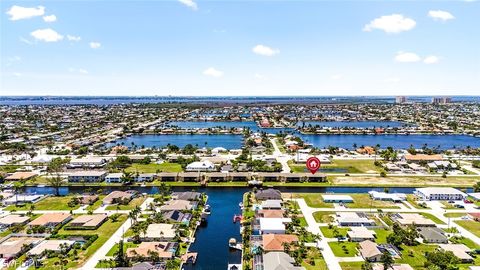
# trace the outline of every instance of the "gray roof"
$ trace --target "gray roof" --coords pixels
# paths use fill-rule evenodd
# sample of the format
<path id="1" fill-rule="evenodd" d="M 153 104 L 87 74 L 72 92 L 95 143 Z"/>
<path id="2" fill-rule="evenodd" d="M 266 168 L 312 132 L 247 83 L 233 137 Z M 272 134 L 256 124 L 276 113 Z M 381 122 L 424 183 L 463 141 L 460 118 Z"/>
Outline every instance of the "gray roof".
<path id="1" fill-rule="evenodd" d="M 305 270 L 305 268 L 303 267 L 298 267 L 293 265 L 295 261 L 294 260 L 294 259 L 284 252 L 270 252 L 268 253 L 263 255 L 264 270 Z"/>
<path id="2" fill-rule="evenodd" d="M 428 242 L 448 242 L 448 238 L 444 235 L 444 231 L 439 228 L 435 227 L 422 227 L 420 228 L 419 229 L 419 233 L 424 240 Z"/>

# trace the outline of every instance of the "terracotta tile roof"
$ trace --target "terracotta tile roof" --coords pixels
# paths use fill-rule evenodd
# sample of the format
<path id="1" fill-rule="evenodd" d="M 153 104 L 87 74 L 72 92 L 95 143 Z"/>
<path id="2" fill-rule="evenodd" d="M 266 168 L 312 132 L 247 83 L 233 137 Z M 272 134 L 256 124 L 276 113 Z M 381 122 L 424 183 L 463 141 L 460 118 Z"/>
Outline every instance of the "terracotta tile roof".
<path id="1" fill-rule="evenodd" d="M 298 242 L 298 238 L 296 235 L 280 234 L 267 234 L 263 235 L 263 249 L 266 251 L 283 251 L 284 249 L 283 243 L 289 243 Z"/>

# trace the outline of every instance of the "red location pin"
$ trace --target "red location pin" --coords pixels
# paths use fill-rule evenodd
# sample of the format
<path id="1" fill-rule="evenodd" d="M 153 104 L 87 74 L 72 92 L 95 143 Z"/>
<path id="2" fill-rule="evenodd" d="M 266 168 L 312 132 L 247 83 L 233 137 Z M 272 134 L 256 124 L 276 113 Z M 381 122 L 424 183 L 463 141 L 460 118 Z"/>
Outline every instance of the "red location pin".
<path id="1" fill-rule="evenodd" d="M 306 164 L 307 169 L 313 174 L 315 174 L 320 167 L 320 160 L 316 157 L 311 157 L 307 159 Z"/>

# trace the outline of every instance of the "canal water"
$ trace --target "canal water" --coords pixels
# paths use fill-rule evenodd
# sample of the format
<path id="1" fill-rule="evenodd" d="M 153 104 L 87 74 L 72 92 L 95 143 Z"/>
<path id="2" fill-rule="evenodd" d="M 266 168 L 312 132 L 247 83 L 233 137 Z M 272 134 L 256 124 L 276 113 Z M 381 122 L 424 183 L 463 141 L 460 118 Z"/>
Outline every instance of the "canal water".
<path id="1" fill-rule="evenodd" d="M 392 127 L 413 126 L 407 123 L 396 121 L 305 121 L 301 121 L 296 125 L 300 126 L 304 125 L 305 127 L 312 126 L 316 126 L 334 128 L 341 128 L 345 127 L 356 128 L 367 128 L 384 127 L 382 128 Z"/>
<path id="2" fill-rule="evenodd" d="M 197 263 L 190 269 L 195 270 L 223 270 L 227 268 L 228 262 L 232 260 L 232 253 L 230 253 L 228 246 L 228 240 L 233 237 L 240 241 L 239 225 L 233 223 L 233 215 L 242 213 L 238 205 L 242 200 L 242 196 L 250 188 L 242 187 L 211 187 L 209 188 L 197 188 L 196 190 L 200 192 L 205 192 L 209 198 L 208 202 L 211 206 L 212 212 L 208 219 L 208 224 L 204 227 L 199 227 L 195 236 L 196 240 L 192 245 L 190 250 L 198 253 Z M 283 192 L 351 193 L 366 193 L 372 190 L 383 191 L 384 187 L 313 187 L 311 188 L 300 187 L 296 188 L 277 188 Z M 158 187 L 100 187 L 105 194 L 114 190 L 122 190 L 133 189 L 143 193 L 154 194 L 159 192 Z M 29 193 L 46 194 L 53 194 L 55 189 L 48 187 L 28 187 L 24 190 Z M 84 192 L 87 186 L 80 186 L 78 187 L 64 187 L 60 188 L 60 194 L 64 195 Z M 415 188 L 403 187 L 389 187 L 390 192 L 412 193 Z M 192 187 L 175 187 L 173 191 L 191 191 Z M 93 191 L 99 189 L 99 187 L 94 187 Z"/>

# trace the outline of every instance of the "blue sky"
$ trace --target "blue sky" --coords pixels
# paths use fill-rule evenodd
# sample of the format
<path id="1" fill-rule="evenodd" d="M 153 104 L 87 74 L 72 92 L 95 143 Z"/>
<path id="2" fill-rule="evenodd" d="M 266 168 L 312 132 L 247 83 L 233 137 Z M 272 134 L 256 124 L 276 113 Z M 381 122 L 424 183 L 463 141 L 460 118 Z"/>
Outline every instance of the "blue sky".
<path id="1" fill-rule="evenodd" d="M 0 84 L 0 95 L 270 95 L 478 95 L 480 90 L 480 1 L 203 1 L 199 0 L 131 1 L 1 1 L 0 50 L 1 63 Z"/>

